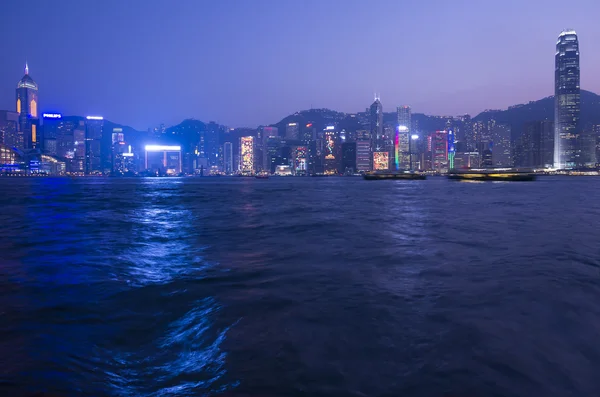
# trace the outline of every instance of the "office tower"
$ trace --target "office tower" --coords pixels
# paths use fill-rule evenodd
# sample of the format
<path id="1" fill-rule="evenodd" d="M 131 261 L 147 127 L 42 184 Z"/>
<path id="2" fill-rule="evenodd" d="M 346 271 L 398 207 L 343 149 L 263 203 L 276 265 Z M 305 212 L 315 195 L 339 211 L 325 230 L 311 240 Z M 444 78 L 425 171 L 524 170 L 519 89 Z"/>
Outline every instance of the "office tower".
<path id="1" fill-rule="evenodd" d="M 446 172 L 448 169 L 448 140 L 446 131 L 437 131 L 428 136 L 428 148 L 431 153 L 431 166 L 432 170 L 439 172 Z"/>
<path id="2" fill-rule="evenodd" d="M 85 174 L 99 174 L 103 172 L 101 159 L 103 128 L 103 117 L 99 116 L 87 116 L 85 126 Z"/>
<path id="3" fill-rule="evenodd" d="M 240 138 L 240 154 L 239 156 L 240 160 L 239 170 L 242 174 L 246 175 L 250 175 L 254 174 L 255 167 L 254 160 L 254 144 L 255 136 L 246 136 Z"/>
<path id="4" fill-rule="evenodd" d="M 173 145 L 172 146 L 166 145 L 145 145 L 145 169 L 157 175 L 177 175 L 183 172 L 182 165 L 182 150 L 181 146 Z"/>
<path id="5" fill-rule="evenodd" d="M 581 132 L 577 141 L 578 146 L 578 150 L 580 154 L 578 164 L 580 167 L 591 168 L 595 168 L 597 160 L 596 155 L 596 142 L 597 138 L 594 130 L 594 126 L 590 124 L 585 127 Z"/>
<path id="6" fill-rule="evenodd" d="M 448 153 L 448 168 L 451 169 L 455 168 L 455 166 L 454 161 L 456 152 L 455 141 L 455 135 L 453 129 L 447 127 L 446 131 L 448 143 L 447 151 Z"/>
<path id="7" fill-rule="evenodd" d="M 73 151 L 71 160 L 69 164 L 70 171 L 76 173 L 85 173 L 86 157 L 86 127 L 84 121 L 79 121 L 75 127 L 72 133 L 73 138 Z"/>
<path id="8" fill-rule="evenodd" d="M 367 139 L 358 139 L 356 142 L 356 172 L 366 172 L 371 171 L 371 141 Z"/>
<path id="9" fill-rule="evenodd" d="M 534 121 L 532 122 L 526 122 L 523 127 L 523 133 L 516 143 L 514 156 L 515 166 L 529 168 L 547 168 L 553 166 L 554 154 L 554 123 L 551 121 Z"/>
<path id="10" fill-rule="evenodd" d="M 389 152 L 387 151 L 389 148 L 384 135 L 383 124 L 383 110 L 382 105 L 378 96 L 375 96 L 375 100 L 368 110 L 369 114 L 369 119 L 372 154 L 372 164 L 371 168 L 374 170 L 381 170 L 388 169 L 389 165 Z M 388 165 L 384 167 L 384 161 L 387 161 Z"/>
<path id="11" fill-rule="evenodd" d="M 342 162 L 341 167 L 342 171 L 346 174 L 352 174 L 356 172 L 357 166 L 357 142 L 343 142 L 342 145 Z"/>
<path id="12" fill-rule="evenodd" d="M 395 169 L 409 169 L 409 151 L 410 137 L 412 133 L 412 121 L 411 108 L 405 105 L 397 107 L 397 124 L 395 132 L 396 136 L 395 138 L 394 157 Z"/>
<path id="13" fill-rule="evenodd" d="M 578 166 L 580 152 L 578 148 L 577 141 L 580 134 L 580 78 L 579 47 L 577 33 L 573 30 L 565 30 L 560 34 L 556 45 L 555 64 L 555 127 L 554 168 L 573 168 Z"/>
<path id="14" fill-rule="evenodd" d="M 285 138 L 287 140 L 298 140 L 299 138 L 299 123 L 295 122 L 291 122 L 286 125 Z"/>
<path id="15" fill-rule="evenodd" d="M 327 126 L 324 131 L 324 174 L 331 175 L 338 174 L 341 166 L 341 152 L 339 134 L 335 126 Z"/>
<path id="16" fill-rule="evenodd" d="M 259 128 L 258 132 L 257 147 L 260 151 L 260 156 L 259 160 L 261 161 L 261 165 L 260 169 L 263 171 L 271 172 L 272 153 L 269 150 L 269 141 L 273 139 L 277 140 L 279 139 L 278 128 L 268 126 Z M 277 154 L 274 155 L 276 158 Z"/>
<path id="17" fill-rule="evenodd" d="M 37 128 L 39 127 L 38 118 L 38 85 L 29 75 L 29 70 L 26 64 L 24 77 L 18 83 L 16 91 L 16 110 L 19 115 L 18 140 L 16 147 L 23 149 L 30 149 L 37 148 L 39 144 L 37 133 Z"/>
<path id="18" fill-rule="evenodd" d="M 312 124 L 314 123 L 307 123 L 303 129 L 302 132 L 301 136 L 301 140 L 304 145 L 307 145 L 312 141 L 316 139 L 316 127 Z"/>
<path id="19" fill-rule="evenodd" d="M 10 148 L 16 148 L 19 141 L 18 131 L 19 114 L 15 112 L 9 111 L 0 111 L 0 143 Z"/>
<path id="20" fill-rule="evenodd" d="M 43 126 L 42 124 L 41 128 L 43 139 L 43 144 L 41 145 L 44 153 L 54 156 L 58 155 L 58 138 L 60 130 L 62 123 L 62 115 L 59 113 L 43 113 L 42 116 Z"/>
<path id="21" fill-rule="evenodd" d="M 206 125 L 206 130 L 204 133 L 203 140 L 201 146 L 203 146 L 201 149 L 207 159 L 207 163 L 208 167 L 218 166 L 218 167 L 222 166 L 222 160 L 219 156 L 219 141 L 220 135 L 222 131 L 222 127 L 218 124 L 214 122 L 211 122 Z"/>
<path id="22" fill-rule="evenodd" d="M 405 106 L 401 106 L 397 107 L 397 125 L 406 127 L 408 132 L 411 133 L 412 131 L 412 120 L 411 109 L 409 106 L 403 105 Z"/>
<path id="23" fill-rule="evenodd" d="M 374 152 L 381 151 L 385 150 L 385 141 L 383 131 L 383 109 L 379 97 L 375 96 L 375 100 L 369 109 L 369 114 L 370 134 L 372 141 L 372 147 Z"/>
<path id="24" fill-rule="evenodd" d="M 308 146 L 292 146 L 292 172 L 296 175 L 306 175 L 308 170 Z"/>
<path id="25" fill-rule="evenodd" d="M 225 142 L 224 145 L 223 153 L 224 159 L 224 172 L 228 175 L 232 174 L 234 169 L 233 164 L 233 146 L 231 142 Z"/>
<path id="26" fill-rule="evenodd" d="M 511 127 L 508 125 L 495 123 L 491 132 L 492 146 L 492 162 L 494 167 L 512 167 L 512 156 L 511 133 Z"/>

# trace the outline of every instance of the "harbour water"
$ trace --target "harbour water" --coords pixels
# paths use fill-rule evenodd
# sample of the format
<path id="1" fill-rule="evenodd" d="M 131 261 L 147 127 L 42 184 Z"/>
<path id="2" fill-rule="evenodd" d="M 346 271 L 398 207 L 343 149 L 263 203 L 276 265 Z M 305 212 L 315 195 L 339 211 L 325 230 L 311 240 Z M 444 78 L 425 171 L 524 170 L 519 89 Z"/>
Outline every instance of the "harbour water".
<path id="1" fill-rule="evenodd" d="M 350 178 L 176 178 L 158 179 L 78 178 L 0 178 L 0 396 L 27 396 L 42 392 L 58 396 L 594 396 L 600 395 L 600 229 L 600 178 L 544 177 L 533 183 L 460 183 L 434 177 L 424 181 L 372 181 Z"/>

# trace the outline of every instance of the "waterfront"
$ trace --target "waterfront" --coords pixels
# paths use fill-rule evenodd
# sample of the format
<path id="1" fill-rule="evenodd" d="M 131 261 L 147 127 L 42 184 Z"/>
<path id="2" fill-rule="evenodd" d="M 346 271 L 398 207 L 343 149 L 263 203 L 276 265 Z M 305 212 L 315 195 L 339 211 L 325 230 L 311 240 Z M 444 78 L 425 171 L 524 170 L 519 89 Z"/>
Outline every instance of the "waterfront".
<path id="1" fill-rule="evenodd" d="M 421 181 L 364 181 L 359 178 L 170 178 L 166 179 L 126 178 L 0 178 L 0 395 L 23 395 L 28 392 L 48 391 L 60 395 L 157 396 L 217 394 L 259 396 L 307 395 L 314 396 L 586 396 L 599 395 L 600 335 L 600 247 L 598 241 L 600 179 L 594 178 L 543 177 L 532 183 L 453 183 L 441 177 Z"/>

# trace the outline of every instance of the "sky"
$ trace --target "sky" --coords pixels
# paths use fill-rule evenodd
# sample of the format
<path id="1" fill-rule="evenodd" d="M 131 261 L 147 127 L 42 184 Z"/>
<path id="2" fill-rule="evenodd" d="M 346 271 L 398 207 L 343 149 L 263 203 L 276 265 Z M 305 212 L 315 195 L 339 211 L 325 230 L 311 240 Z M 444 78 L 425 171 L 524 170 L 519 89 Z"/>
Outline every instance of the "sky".
<path id="1" fill-rule="evenodd" d="M 582 89 L 600 93 L 600 0 L 277 0 L 41 0 L 3 2 L 0 29 L 3 53 L 0 69 L 0 109 L 14 110 L 15 90 L 27 60 L 31 77 L 38 83 L 40 108 L 44 112 L 58 112 L 68 115 L 101 115 L 110 120 L 142 130 L 161 124 L 174 125 L 187 118 L 218 122 L 233 127 L 254 127 L 277 122 L 295 111 L 313 108 L 328 108 L 344 112 L 364 111 L 378 92 L 386 112 L 406 103 L 419 113 L 447 115 L 471 114 L 539 99 L 553 94 L 554 54 L 557 36 L 565 28 L 575 28 L 580 39 Z"/>

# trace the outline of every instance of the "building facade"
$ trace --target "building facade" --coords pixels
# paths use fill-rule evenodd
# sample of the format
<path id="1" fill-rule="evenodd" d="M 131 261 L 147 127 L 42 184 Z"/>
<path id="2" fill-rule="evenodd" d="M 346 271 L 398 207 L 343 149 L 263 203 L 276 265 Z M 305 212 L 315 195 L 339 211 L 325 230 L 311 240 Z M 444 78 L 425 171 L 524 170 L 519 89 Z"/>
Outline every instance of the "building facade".
<path id="1" fill-rule="evenodd" d="M 38 99 L 38 85 L 29 75 L 29 69 L 26 64 L 25 70 L 25 74 L 17 84 L 16 95 L 16 111 L 19 115 L 17 142 L 15 146 L 20 149 L 32 149 L 37 148 L 40 144 L 38 137 L 38 130 L 39 126 L 38 111 L 39 106 Z"/>
<path id="2" fill-rule="evenodd" d="M 578 167 L 580 154 L 577 141 L 581 132 L 580 127 L 580 59 L 578 37 L 574 30 L 565 30 L 560 34 L 556 45 L 555 64 L 555 128 L 554 167 L 560 169 Z"/>

